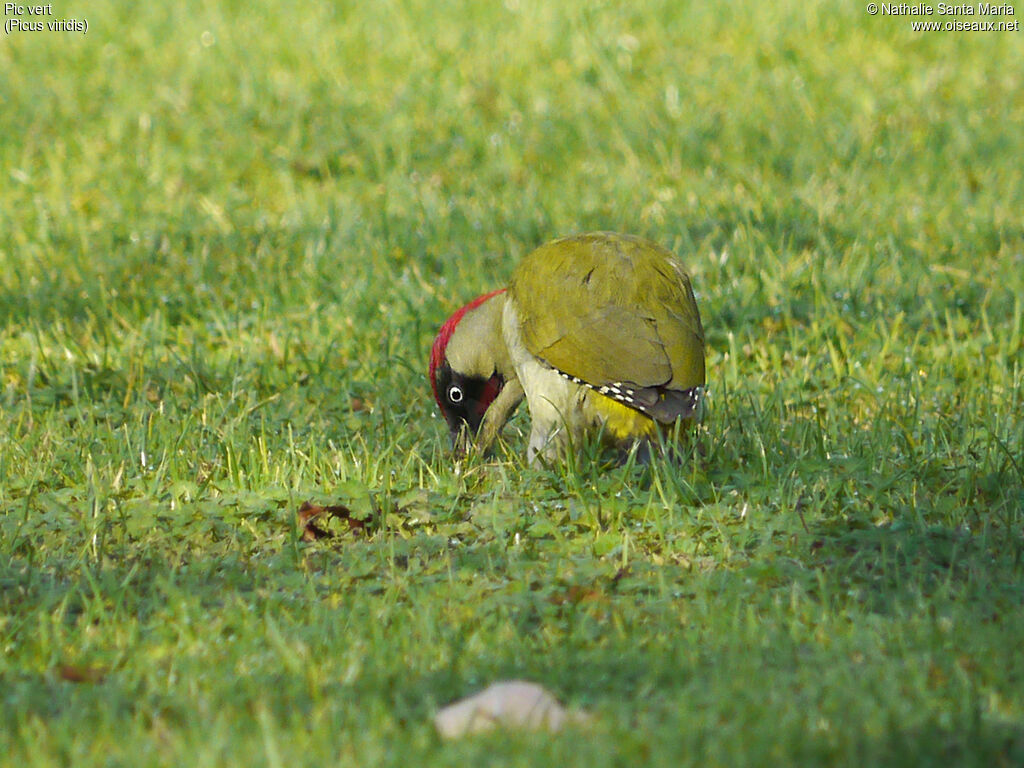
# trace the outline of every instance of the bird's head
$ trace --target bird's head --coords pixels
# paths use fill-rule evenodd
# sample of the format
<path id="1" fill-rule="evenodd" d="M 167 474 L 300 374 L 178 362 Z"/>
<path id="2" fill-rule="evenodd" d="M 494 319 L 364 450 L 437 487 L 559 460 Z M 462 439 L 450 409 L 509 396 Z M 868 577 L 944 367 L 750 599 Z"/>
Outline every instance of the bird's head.
<path id="1" fill-rule="evenodd" d="M 441 327 L 431 349 L 429 375 L 435 399 L 447 423 L 456 448 L 466 448 L 477 432 L 488 408 L 501 391 L 509 373 L 501 323 L 503 300 L 491 300 L 504 293 L 505 289 L 500 289 L 476 298 L 453 314 Z"/>

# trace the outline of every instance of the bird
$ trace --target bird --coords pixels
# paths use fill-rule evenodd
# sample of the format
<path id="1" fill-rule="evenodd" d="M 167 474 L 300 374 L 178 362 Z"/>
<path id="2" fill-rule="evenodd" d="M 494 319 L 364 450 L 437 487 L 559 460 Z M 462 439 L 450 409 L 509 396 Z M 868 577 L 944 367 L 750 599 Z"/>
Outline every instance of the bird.
<path id="1" fill-rule="evenodd" d="M 517 266 L 507 286 L 475 298 L 443 322 L 430 350 L 429 376 L 435 400 L 448 425 L 454 446 L 460 454 L 474 448 L 485 453 L 524 398 L 532 420 L 526 455 L 530 464 L 554 461 L 588 435 L 599 432 L 607 442 L 625 451 L 638 444 L 646 457 L 651 446 L 680 419 L 686 426 L 698 420 L 703 409 L 706 377 L 704 331 L 689 274 L 673 252 L 638 236 L 608 232 L 589 232 L 556 239 L 533 250 Z"/>

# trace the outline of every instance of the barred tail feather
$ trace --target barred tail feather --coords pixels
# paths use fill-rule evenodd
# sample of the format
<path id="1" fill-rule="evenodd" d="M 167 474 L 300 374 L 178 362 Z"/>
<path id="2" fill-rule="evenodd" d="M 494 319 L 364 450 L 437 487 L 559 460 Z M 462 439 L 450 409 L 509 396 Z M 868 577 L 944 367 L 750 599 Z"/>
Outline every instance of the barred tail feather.
<path id="1" fill-rule="evenodd" d="M 704 394 L 704 388 L 700 386 L 681 391 L 673 390 L 664 390 L 662 395 L 656 404 L 647 407 L 643 410 L 654 419 L 663 423 L 671 423 L 679 419 L 693 419 L 698 417 L 700 413 Z"/>
<path id="2" fill-rule="evenodd" d="M 564 378 L 626 405 L 641 412 L 659 422 L 669 424 L 679 419 L 696 419 L 700 417 L 705 389 L 701 385 L 684 390 L 671 390 L 660 387 L 642 387 L 630 382 L 618 382 L 602 385 L 596 385 L 557 369 L 553 369 Z"/>

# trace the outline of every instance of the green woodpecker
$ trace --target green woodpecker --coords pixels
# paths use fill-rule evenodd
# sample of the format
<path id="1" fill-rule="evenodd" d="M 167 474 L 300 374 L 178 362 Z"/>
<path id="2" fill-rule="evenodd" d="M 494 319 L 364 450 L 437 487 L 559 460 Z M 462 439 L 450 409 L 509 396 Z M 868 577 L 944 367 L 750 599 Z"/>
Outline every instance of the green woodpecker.
<path id="1" fill-rule="evenodd" d="M 695 420 L 699 414 L 705 379 L 704 333 L 688 274 L 672 253 L 642 238 L 610 233 L 591 233 L 554 240 L 525 256 L 506 288 L 481 296 L 455 313 L 443 324 L 431 350 L 430 377 L 435 397 L 458 447 L 466 447 L 474 437 L 478 449 L 486 450 L 525 395 L 532 420 L 527 459 L 554 458 L 569 442 L 601 428 L 606 438 L 623 449 L 639 441 L 646 447 L 661 429 L 679 420 Z"/>

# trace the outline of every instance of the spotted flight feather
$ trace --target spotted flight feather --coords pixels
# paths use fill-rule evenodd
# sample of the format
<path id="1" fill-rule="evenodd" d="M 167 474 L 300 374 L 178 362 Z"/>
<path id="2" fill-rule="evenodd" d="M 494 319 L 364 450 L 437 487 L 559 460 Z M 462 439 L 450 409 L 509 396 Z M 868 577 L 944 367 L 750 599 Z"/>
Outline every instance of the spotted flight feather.
<path id="1" fill-rule="evenodd" d="M 680 391 L 676 390 L 667 390 L 655 387 L 638 388 L 626 382 L 615 382 L 604 385 L 596 385 L 552 367 L 563 378 L 629 406 L 660 422 L 669 423 L 680 417 L 689 418 L 697 413 L 704 393 L 704 388 L 699 386 Z"/>

